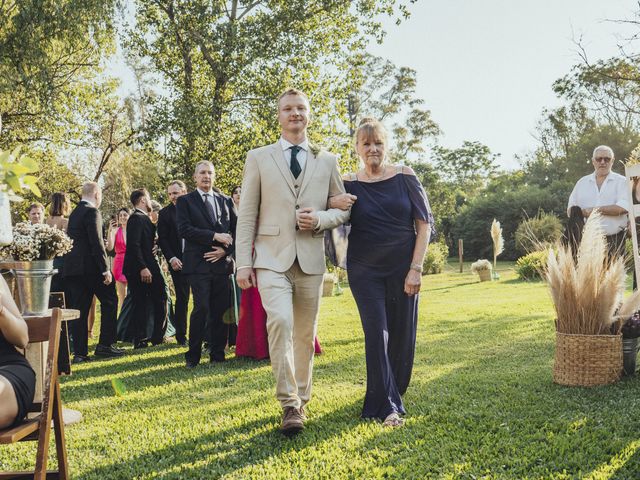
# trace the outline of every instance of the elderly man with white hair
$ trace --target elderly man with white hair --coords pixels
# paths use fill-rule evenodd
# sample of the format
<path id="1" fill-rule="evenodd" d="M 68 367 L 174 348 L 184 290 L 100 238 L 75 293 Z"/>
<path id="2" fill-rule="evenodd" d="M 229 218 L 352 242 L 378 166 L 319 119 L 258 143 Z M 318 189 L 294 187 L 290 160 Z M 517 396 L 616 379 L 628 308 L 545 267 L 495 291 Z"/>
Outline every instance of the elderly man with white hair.
<path id="1" fill-rule="evenodd" d="M 626 177 L 611 171 L 614 159 L 614 152 L 609 146 L 601 145 L 594 149 L 592 157 L 594 172 L 581 178 L 576 184 L 569 198 L 568 205 L 568 215 L 571 208 L 576 206 L 581 208 L 583 216 L 587 218 L 594 209 L 598 209 L 602 216 L 602 226 L 607 237 L 609 253 L 610 257 L 623 251 L 626 234 L 628 205 L 628 189 Z"/>

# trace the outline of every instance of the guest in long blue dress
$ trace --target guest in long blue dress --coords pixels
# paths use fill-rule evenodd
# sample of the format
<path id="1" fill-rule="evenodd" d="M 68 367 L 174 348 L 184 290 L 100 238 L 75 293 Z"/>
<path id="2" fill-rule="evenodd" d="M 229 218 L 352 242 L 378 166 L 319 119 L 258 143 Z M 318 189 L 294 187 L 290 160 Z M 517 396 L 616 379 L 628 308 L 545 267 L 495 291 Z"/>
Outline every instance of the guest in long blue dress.
<path id="1" fill-rule="evenodd" d="M 380 419 L 387 426 L 402 426 L 405 410 L 401 396 L 406 392 L 411 376 L 415 349 L 419 291 L 421 284 L 422 265 L 434 222 L 426 193 L 410 167 L 387 165 L 385 154 L 388 143 L 386 131 L 381 123 L 373 119 L 364 119 L 355 133 L 355 148 L 364 165 L 358 172 L 346 175 L 343 179 L 347 193 L 330 199 L 331 208 L 351 208 L 351 228 L 348 240 L 347 257 L 347 269 L 350 287 L 358 307 L 364 332 L 367 370 L 367 388 L 361 417 Z"/>

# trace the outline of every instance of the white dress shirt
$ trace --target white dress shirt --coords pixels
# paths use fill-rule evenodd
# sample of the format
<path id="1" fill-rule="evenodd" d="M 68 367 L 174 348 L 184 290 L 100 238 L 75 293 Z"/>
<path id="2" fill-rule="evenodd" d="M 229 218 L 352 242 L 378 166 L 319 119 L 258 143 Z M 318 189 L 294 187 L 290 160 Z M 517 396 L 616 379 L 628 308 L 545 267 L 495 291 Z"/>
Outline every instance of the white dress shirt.
<path id="1" fill-rule="evenodd" d="M 197 190 L 201 197 L 204 202 L 205 198 L 204 195 L 208 195 L 207 200 L 213 208 L 214 214 L 215 212 L 215 217 L 214 222 L 221 217 L 220 216 L 219 207 L 217 202 L 214 198 L 215 192 L 212 190 L 208 191 L 210 192 L 205 192 L 198 188 L 197 189 Z"/>
<path id="2" fill-rule="evenodd" d="M 569 198 L 567 214 L 572 206 L 577 206 L 583 209 L 590 209 L 602 206 L 608 206 L 615 205 L 629 211 L 628 196 L 628 187 L 626 177 L 611 171 L 601 185 L 599 190 L 597 186 L 595 172 L 581 178 L 576 184 Z M 628 217 L 626 213 L 618 216 L 607 215 L 603 215 L 601 223 L 606 235 L 613 235 L 618 233 L 626 228 Z"/>
<path id="3" fill-rule="evenodd" d="M 297 145 L 302 150 L 299 150 L 296 157 L 301 168 L 303 172 L 306 164 L 308 148 L 308 140 L 304 140 L 301 144 Z M 282 147 L 285 159 L 287 161 L 287 165 L 291 166 L 291 147 L 295 145 L 291 143 L 283 138 L 281 138 L 280 143 Z"/>

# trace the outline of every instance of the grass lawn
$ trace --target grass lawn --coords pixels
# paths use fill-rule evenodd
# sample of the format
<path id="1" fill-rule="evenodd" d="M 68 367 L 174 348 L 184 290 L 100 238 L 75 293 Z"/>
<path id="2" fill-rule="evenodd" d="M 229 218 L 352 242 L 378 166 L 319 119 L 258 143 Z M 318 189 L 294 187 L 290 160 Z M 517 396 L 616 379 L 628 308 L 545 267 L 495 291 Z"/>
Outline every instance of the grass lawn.
<path id="1" fill-rule="evenodd" d="M 304 432 L 291 441 L 277 433 L 281 412 L 274 398 L 274 384 L 268 363 L 234 359 L 221 366 L 202 365 L 190 372 L 184 368 L 183 348 L 173 345 L 150 348 L 141 353 L 129 351 L 124 358 L 78 365 L 71 376 L 62 379 L 62 394 L 66 406 L 82 411 L 85 420 L 66 429 L 70 468 L 74 479 L 190 478 L 359 479 L 396 478 L 491 479 L 640 478 L 640 379 L 626 379 L 615 385 L 588 389 L 560 387 L 552 383 L 554 341 L 553 312 L 544 283 L 517 281 L 509 263 L 500 264 L 501 280 L 481 283 L 467 271 L 460 275 L 453 266 L 444 274 L 423 277 L 416 359 L 412 382 L 404 398 L 408 414 L 404 428 L 386 429 L 378 423 L 358 419 L 366 382 L 362 329 L 349 289 L 344 295 L 323 300 L 319 328 L 324 354 L 316 358 L 313 401 L 308 405 L 309 421 Z M 0 447 L 0 469 L 27 468 L 35 457 L 33 444 Z M 111 379 L 119 379 L 127 389 L 123 396 L 115 396 Z"/>

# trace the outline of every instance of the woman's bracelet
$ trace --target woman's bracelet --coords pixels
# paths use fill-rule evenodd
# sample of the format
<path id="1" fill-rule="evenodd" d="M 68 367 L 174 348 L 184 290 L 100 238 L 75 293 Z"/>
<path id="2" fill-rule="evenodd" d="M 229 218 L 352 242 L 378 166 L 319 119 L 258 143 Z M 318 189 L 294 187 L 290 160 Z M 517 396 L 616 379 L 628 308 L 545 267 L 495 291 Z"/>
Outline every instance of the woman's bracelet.
<path id="1" fill-rule="evenodd" d="M 417 263 L 411 263 L 410 268 L 411 269 L 421 273 L 423 272 L 423 267 L 421 264 Z"/>

